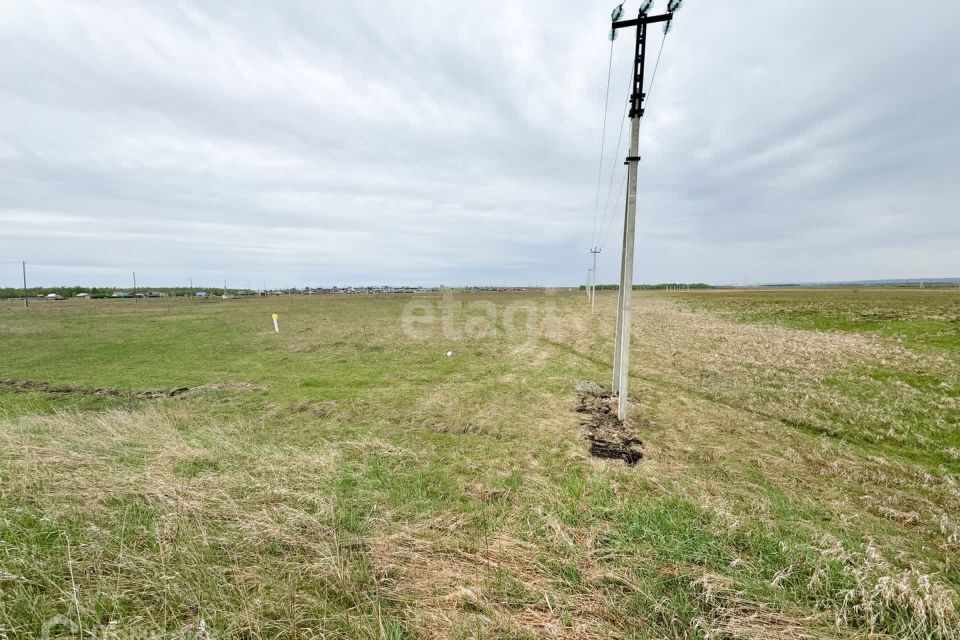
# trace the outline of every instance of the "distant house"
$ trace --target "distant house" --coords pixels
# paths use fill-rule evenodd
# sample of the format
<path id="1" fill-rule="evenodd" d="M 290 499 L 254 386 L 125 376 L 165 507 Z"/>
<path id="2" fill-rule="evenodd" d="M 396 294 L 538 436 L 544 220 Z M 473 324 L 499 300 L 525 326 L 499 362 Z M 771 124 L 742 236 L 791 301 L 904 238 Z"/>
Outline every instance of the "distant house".
<path id="1" fill-rule="evenodd" d="M 61 300 L 65 299 L 59 294 L 55 293 L 51 293 L 44 296 L 45 299 L 50 300 Z"/>
<path id="2" fill-rule="evenodd" d="M 78 299 L 90 299 L 91 297 L 89 293 L 81 292 L 82 293 L 77 293 L 74 297 Z"/>
<path id="3" fill-rule="evenodd" d="M 152 298 L 156 298 L 167 297 L 168 295 L 167 293 L 160 291 L 152 291 L 148 293 L 147 292 L 146 297 Z"/>
<path id="4" fill-rule="evenodd" d="M 196 297 L 207 297 L 207 292 L 203 291 L 199 291 L 195 293 Z"/>
<path id="5" fill-rule="evenodd" d="M 109 297 L 114 298 L 129 298 L 134 297 L 128 292 L 120 291 L 116 291 Z"/>

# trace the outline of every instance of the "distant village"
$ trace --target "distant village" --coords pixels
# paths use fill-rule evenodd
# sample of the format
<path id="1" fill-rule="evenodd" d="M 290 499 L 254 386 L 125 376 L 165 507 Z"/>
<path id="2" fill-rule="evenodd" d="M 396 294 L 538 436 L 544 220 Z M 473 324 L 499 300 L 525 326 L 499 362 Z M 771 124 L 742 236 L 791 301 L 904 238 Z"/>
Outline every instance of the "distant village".
<path id="1" fill-rule="evenodd" d="M 141 291 L 96 289 L 82 290 L 78 287 L 61 287 L 46 291 L 28 290 L 26 297 L 32 300 L 53 301 L 65 300 L 167 298 L 194 298 L 202 300 L 223 299 L 238 299 L 290 295 L 368 295 L 437 293 L 446 287 L 391 286 L 339 287 L 335 286 L 264 290 L 236 289 L 193 289 L 165 288 Z M 492 292 L 525 291 L 527 287 L 468 287 L 460 289 L 473 292 Z M 0 297 L 11 298 L 15 297 L 24 298 L 24 291 L 10 288 L 0 291 Z"/>

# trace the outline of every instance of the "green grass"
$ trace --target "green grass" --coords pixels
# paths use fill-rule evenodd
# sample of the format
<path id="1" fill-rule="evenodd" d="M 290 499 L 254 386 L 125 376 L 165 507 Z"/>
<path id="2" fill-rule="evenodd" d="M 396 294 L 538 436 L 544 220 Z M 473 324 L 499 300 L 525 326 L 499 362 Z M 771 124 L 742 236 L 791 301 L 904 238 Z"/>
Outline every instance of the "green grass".
<path id="1" fill-rule="evenodd" d="M 912 348 L 929 348 L 960 351 L 960 289 L 848 289 L 722 291 L 704 295 L 688 294 L 685 299 L 699 307 L 732 314 L 742 321 L 768 322 L 805 330 L 826 331 L 847 331 L 869 333 L 895 339 Z"/>
<path id="2" fill-rule="evenodd" d="M 637 293 L 633 352 L 631 426 L 645 442 L 646 458 L 635 468 L 590 457 L 575 414 L 574 379 L 607 380 L 615 293 L 601 292 L 595 317 L 577 293 L 459 294 L 420 338 L 403 331 L 406 297 L 326 296 L 202 303 L 172 300 L 102 301 L 0 306 L 0 378 L 77 387 L 74 393 L 0 391 L 0 635 L 36 637 L 53 617 L 90 635 L 115 630 L 133 634 L 211 633 L 215 637 L 272 638 L 598 638 L 816 637 L 959 638 L 960 444 L 957 434 L 960 351 L 947 327 L 956 327 L 956 292 L 871 292 Z M 536 309 L 530 331 L 508 332 L 512 311 L 533 303 Z M 199 386 L 189 394 L 143 401 L 136 391 Z M 498 313 L 483 332 L 480 300 L 491 302 Z M 130 396 L 95 395 L 98 386 L 130 391 Z M 270 313 L 280 312 L 282 332 L 273 334 Z"/>
<path id="3" fill-rule="evenodd" d="M 808 423 L 816 430 L 864 444 L 879 443 L 886 454 L 905 457 L 933 469 L 943 465 L 960 472 L 957 458 L 948 452 L 960 446 L 960 370 L 956 365 L 960 357 L 960 289 L 843 289 L 839 290 L 817 290 L 725 292 L 685 296 L 684 302 L 699 310 L 707 310 L 743 322 L 773 324 L 809 331 L 855 333 L 880 339 L 890 344 L 890 357 L 859 368 L 849 368 L 821 378 L 826 391 L 821 409 L 810 412 Z M 905 349 L 908 357 L 901 357 L 897 349 Z M 870 411 L 870 417 L 850 408 Z"/>

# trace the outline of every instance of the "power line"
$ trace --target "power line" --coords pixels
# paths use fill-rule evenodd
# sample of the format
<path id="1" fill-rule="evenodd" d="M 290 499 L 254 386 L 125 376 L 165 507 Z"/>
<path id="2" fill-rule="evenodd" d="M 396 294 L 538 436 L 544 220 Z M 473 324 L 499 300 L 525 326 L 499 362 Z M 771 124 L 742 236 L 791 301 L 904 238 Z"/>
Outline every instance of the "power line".
<path id="1" fill-rule="evenodd" d="M 647 93 L 647 104 L 649 104 L 650 97 L 652 96 L 652 91 L 655 81 L 666 38 L 669 32 L 665 30 L 662 37 L 661 43 L 655 63 Z M 642 127 L 642 120 L 641 125 Z"/>
<path id="2" fill-rule="evenodd" d="M 627 109 L 631 101 L 627 100 L 624 103 L 624 109 L 622 115 L 616 150 L 614 157 L 619 157 L 624 128 L 627 118 Z M 614 163 L 611 168 L 610 179 L 602 219 L 605 219 L 609 209 L 610 199 L 615 178 L 617 165 Z"/>
<path id="3" fill-rule="evenodd" d="M 609 101 L 610 87 L 610 83 L 612 72 L 612 65 L 614 40 L 611 38 L 608 62 L 608 71 L 606 83 L 605 98 L 602 123 L 601 143 L 600 147 L 597 186 L 595 200 L 595 207 L 591 240 L 591 246 L 596 238 L 599 211 L 599 202 L 605 145 L 606 129 Z"/>
<path id="4" fill-rule="evenodd" d="M 655 81 L 666 38 L 669 31 L 665 31 L 662 37 L 661 43 L 658 52 L 647 93 L 647 104 L 649 105 L 650 98 Z M 616 217 L 615 210 L 609 213 L 609 221 L 602 240 L 598 246 L 605 247 L 613 222 Z M 625 170 L 623 180 L 616 200 L 618 202 L 625 188 L 627 179 L 627 173 Z M 626 121 L 626 108 L 625 106 L 624 118 L 621 122 L 621 136 L 623 129 L 623 125 Z M 607 218 L 607 207 L 609 204 L 609 190 L 608 195 L 607 204 L 604 210 L 604 218 Z M 611 178 L 610 185 L 612 186 L 615 173 L 615 167 L 611 173 Z M 641 118 L 639 127 L 642 132 L 642 129 L 644 120 Z M 620 141 L 618 138 L 617 154 L 619 155 Z M 626 104 L 630 105 L 629 99 Z"/>
<path id="5" fill-rule="evenodd" d="M 606 247 L 607 240 L 613 223 L 616 218 L 615 211 L 609 216 L 609 221 L 602 241 L 597 245 L 602 248 Z M 619 201 L 623 196 L 627 180 L 627 173 L 625 170 L 621 186 L 618 191 L 617 201 Z"/>

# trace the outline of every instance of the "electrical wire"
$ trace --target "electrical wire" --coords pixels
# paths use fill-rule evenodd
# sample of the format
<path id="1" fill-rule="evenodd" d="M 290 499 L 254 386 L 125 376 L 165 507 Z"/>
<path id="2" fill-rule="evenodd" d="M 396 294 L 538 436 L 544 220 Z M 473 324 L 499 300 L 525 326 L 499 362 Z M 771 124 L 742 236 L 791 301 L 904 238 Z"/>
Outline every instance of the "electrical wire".
<path id="1" fill-rule="evenodd" d="M 606 230 L 604 234 L 603 239 L 599 246 L 602 248 L 606 248 L 606 243 L 614 221 L 616 219 L 615 210 L 611 215 L 610 215 Z M 619 188 L 617 200 L 619 201 L 624 194 L 627 178 L 627 174 L 625 171 L 620 190 Z"/>
<path id="2" fill-rule="evenodd" d="M 630 104 L 629 96 L 624 104 L 617 144 L 614 159 L 620 156 L 624 127 L 627 120 L 627 110 Z M 617 171 L 617 166 L 615 162 L 611 169 L 608 190 L 604 207 L 602 220 L 606 219 L 615 178 Z M 632 78 L 629 86 L 632 90 Z"/>
<path id="3" fill-rule="evenodd" d="M 610 83 L 612 72 L 613 49 L 614 41 L 611 39 L 608 63 L 608 72 L 606 84 L 601 140 L 598 171 L 597 186 L 595 200 L 595 207 L 591 237 L 591 248 L 593 248 L 598 229 L 599 205 L 600 192 L 601 186 L 607 122 L 610 90 Z"/>
<path id="4" fill-rule="evenodd" d="M 660 45 L 649 85 L 647 91 L 647 104 L 648 106 L 653 94 L 653 89 L 665 43 L 668 33 L 664 33 Z M 613 221 L 616 218 L 615 209 L 610 214 L 610 218 L 602 241 L 599 246 L 605 249 L 608 236 L 612 227 Z M 620 190 L 621 195 L 624 191 L 628 173 L 625 172 L 622 184 Z M 642 131 L 644 120 L 642 117 L 638 129 L 638 134 Z M 615 171 L 615 167 L 611 175 L 611 186 L 612 186 Z M 622 133 L 625 119 L 621 121 L 621 135 Z M 608 217 L 605 205 L 604 214 L 604 218 Z M 618 154 L 620 143 L 618 140 Z M 617 200 L 620 200 L 619 194 Z M 609 206 L 609 197 L 607 203 Z"/>

